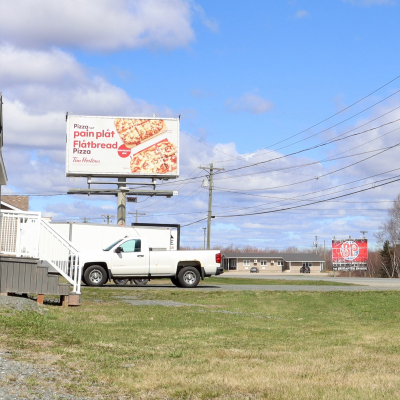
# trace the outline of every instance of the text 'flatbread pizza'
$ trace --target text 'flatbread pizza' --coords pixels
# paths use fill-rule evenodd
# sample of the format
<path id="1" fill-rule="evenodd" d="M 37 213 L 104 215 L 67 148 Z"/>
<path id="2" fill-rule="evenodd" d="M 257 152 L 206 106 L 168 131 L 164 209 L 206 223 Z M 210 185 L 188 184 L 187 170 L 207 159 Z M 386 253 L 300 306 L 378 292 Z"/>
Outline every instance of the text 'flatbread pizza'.
<path id="1" fill-rule="evenodd" d="M 177 169 L 177 146 L 165 139 L 133 155 L 130 164 L 131 172 L 136 173 L 155 174 L 153 175 L 169 173 Z"/>
<path id="2" fill-rule="evenodd" d="M 126 147 L 131 148 L 136 146 L 160 134 L 166 130 L 166 126 L 164 120 L 158 119 L 151 120 L 149 119 L 136 119 L 118 118 L 114 120 L 116 129 Z"/>

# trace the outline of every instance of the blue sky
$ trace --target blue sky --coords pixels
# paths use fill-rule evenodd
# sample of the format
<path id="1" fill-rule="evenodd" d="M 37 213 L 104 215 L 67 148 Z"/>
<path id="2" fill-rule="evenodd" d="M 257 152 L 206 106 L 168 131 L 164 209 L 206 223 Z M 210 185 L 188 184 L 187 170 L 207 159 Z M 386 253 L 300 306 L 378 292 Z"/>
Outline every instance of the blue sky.
<path id="1" fill-rule="evenodd" d="M 4 97 L 5 142 L 4 155 L 9 181 L 4 193 L 31 195 L 30 208 L 59 221 L 89 219 L 93 222 L 103 222 L 101 214 L 116 214 L 115 198 L 74 196 L 66 195 L 68 188 L 86 188 L 85 178 L 65 178 L 65 112 L 87 115 L 150 116 L 181 117 L 181 177 L 159 187 L 179 190 L 180 195 L 172 199 L 140 198 L 137 205 L 130 204 L 128 211 L 146 213 L 139 221 L 190 224 L 183 229 L 182 244 L 202 247 L 204 222 L 191 224 L 206 216 L 208 192 L 200 186 L 205 173 L 197 167 L 212 163 L 226 170 L 215 177 L 212 244 L 282 248 L 290 246 L 310 247 L 316 235 L 328 243 L 334 237 L 360 236 L 360 230 L 367 230 L 371 242 L 400 188 L 397 182 L 370 190 L 381 179 L 395 180 L 398 155 L 398 141 L 399 97 L 400 81 L 398 48 L 400 5 L 397 0 L 260 1 L 154 0 L 60 0 L 56 5 L 43 0 L 0 1 L 0 89 Z M 322 146 L 326 140 L 355 133 L 360 134 Z M 276 212 L 306 203 L 310 206 Z M 332 200 L 339 195 L 354 194 Z"/>

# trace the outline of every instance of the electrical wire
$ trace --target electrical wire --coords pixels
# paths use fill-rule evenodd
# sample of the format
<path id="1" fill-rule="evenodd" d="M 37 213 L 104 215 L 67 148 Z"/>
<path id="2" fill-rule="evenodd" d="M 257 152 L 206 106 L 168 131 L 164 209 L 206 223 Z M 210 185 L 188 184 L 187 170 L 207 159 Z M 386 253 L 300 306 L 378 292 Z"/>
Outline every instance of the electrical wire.
<path id="1" fill-rule="evenodd" d="M 326 199 L 316 201 L 306 204 L 302 204 L 295 206 L 272 210 L 268 210 L 250 213 L 243 214 L 229 215 L 216 215 L 215 218 L 227 218 L 248 216 L 273 213 L 307 206 L 321 203 L 325 202 L 329 200 L 345 197 L 354 194 L 363 192 L 393 183 L 399 181 L 400 181 L 400 177 L 399 177 L 389 182 L 382 183 L 377 185 L 376 184 L 369 188 L 362 189 L 360 190 Z"/>

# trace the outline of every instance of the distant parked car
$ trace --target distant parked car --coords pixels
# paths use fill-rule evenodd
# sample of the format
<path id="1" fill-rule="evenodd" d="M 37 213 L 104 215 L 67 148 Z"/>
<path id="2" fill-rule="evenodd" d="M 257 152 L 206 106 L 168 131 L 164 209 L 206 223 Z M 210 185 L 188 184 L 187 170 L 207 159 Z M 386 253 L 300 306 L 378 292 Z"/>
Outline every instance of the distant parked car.
<path id="1" fill-rule="evenodd" d="M 251 273 L 259 273 L 259 268 L 257 267 L 251 267 L 250 272 Z"/>
<path id="2" fill-rule="evenodd" d="M 310 273 L 310 268 L 307 266 L 302 266 L 300 269 L 300 273 Z"/>

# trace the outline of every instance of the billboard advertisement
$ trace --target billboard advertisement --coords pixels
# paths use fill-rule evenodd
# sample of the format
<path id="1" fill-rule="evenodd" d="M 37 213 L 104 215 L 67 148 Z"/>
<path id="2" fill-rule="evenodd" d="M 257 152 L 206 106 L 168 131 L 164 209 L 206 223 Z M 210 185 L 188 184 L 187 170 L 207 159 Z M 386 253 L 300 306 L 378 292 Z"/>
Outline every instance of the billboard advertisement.
<path id="1" fill-rule="evenodd" d="M 368 252 L 368 246 L 367 239 L 356 239 L 332 240 L 332 257 L 333 269 L 338 271 L 342 270 L 349 271 L 363 270 L 367 270 Z"/>
<path id="2" fill-rule="evenodd" d="M 66 176 L 99 176 L 175 178 L 179 176 L 179 118 L 144 118 L 128 117 L 130 118 L 68 115 L 67 120 Z"/>

